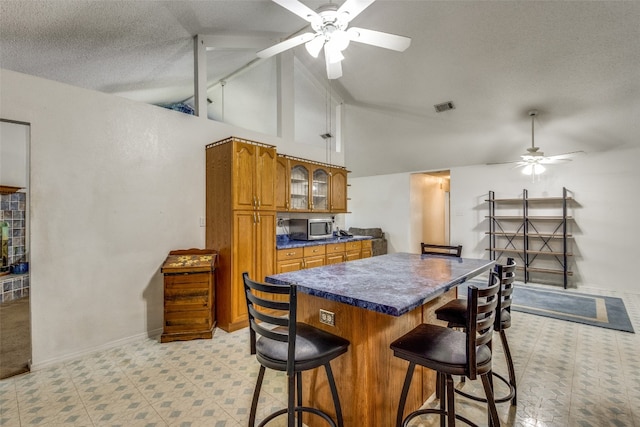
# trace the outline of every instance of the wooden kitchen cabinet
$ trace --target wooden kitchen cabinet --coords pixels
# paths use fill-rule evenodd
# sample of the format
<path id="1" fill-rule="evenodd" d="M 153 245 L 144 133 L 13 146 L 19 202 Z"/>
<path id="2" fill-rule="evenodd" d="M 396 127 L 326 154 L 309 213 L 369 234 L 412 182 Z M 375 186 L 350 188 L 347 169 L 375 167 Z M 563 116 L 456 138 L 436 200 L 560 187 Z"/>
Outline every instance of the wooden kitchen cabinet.
<path id="1" fill-rule="evenodd" d="M 345 261 L 345 251 L 346 247 L 344 242 L 340 243 L 334 243 L 326 245 L 326 264 L 328 265 L 343 262 Z"/>
<path id="2" fill-rule="evenodd" d="M 365 258 L 372 257 L 372 240 L 362 240 L 361 242 L 362 246 L 361 251 L 361 258 Z"/>
<path id="3" fill-rule="evenodd" d="M 345 168 L 332 166 L 325 164 L 284 155 L 277 155 L 276 166 L 276 184 L 275 188 L 276 210 L 280 212 L 330 212 L 342 213 L 347 212 L 347 172 Z"/>
<path id="4" fill-rule="evenodd" d="M 351 261 L 361 259 L 361 241 L 350 241 L 345 243 L 345 261 Z"/>
<path id="5" fill-rule="evenodd" d="M 245 327 L 248 323 L 242 275 L 246 271 L 253 280 L 264 281 L 264 277 L 275 272 L 276 204 L 275 189 L 276 163 L 275 147 L 251 141 L 234 138 L 229 138 L 206 146 L 206 246 L 218 251 L 219 262 L 216 285 L 216 313 L 218 326 L 229 332 Z"/>
<path id="6" fill-rule="evenodd" d="M 290 186 L 289 162 L 288 158 L 282 155 L 277 155 L 276 162 L 275 197 L 276 211 L 283 212 L 289 211 Z"/>
<path id="7" fill-rule="evenodd" d="M 313 246 L 277 250 L 277 260 L 276 273 L 282 273 L 296 271 L 307 268 L 311 268 L 325 265 L 325 245 L 317 245 Z"/>
<path id="8" fill-rule="evenodd" d="M 273 146 L 258 145 L 233 138 L 228 148 L 232 150 L 233 162 L 232 189 L 233 209 L 252 209 L 275 210 L 276 198 L 275 200 L 276 151 Z"/>
<path id="9" fill-rule="evenodd" d="M 331 175 L 330 208 L 331 212 L 339 213 L 343 213 L 347 212 L 347 170 L 343 168 L 334 168 L 331 169 Z"/>
<path id="10" fill-rule="evenodd" d="M 217 255 L 215 251 L 207 249 L 172 250 L 163 264 L 161 271 L 164 277 L 164 317 L 163 332 L 159 340 L 163 343 L 180 340 L 211 339 L 216 322 L 215 309 L 215 271 L 217 260 Z"/>

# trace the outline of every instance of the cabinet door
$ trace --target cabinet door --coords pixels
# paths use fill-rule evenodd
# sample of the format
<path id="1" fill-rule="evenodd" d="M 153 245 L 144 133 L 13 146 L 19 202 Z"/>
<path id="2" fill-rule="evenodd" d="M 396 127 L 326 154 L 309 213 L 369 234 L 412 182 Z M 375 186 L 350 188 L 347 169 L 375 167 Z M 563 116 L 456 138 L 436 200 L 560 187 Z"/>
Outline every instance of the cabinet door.
<path id="1" fill-rule="evenodd" d="M 275 148 L 263 147 L 258 147 L 256 158 L 256 164 L 254 180 L 254 189 L 257 200 L 257 208 L 264 210 L 276 210 L 276 191 L 275 193 L 277 156 Z"/>
<path id="2" fill-rule="evenodd" d="M 347 212 L 347 171 L 344 169 L 333 168 L 331 175 L 331 181 L 330 201 L 331 199 L 330 210 L 333 212 Z"/>
<path id="3" fill-rule="evenodd" d="M 281 156 L 277 156 L 276 161 L 276 172 L 275 195 L 275 202 L 276 206 L 275 209 L 280 212 L 287 211 L 289 210 L 289 186 L 290 182 L 289 173 L 289 163 L 287 158 Z"/>
<path id="4" fill-rule="evenodd" d="M 309 211 L 309 170 L 305 163 L 290 161 L 290 198 L 289 209 L 292 211 Z"/>
<path id="5" fill-rule="evenodd" d="M 233 152 L 233 209 L 254 209 L 256 202 L 256 195 L 254 189 L 254 184 L 256 169 L 256 158 L 258 146 L 239 142 L 235 142 Z"/>
<path id="6" fill-rule="evenodd" d="M 251 279 L 258 280 L 262 280 L 258 276 L 256 269 L 256 223 L 257 213 L 253 211 L 236 211 L 233 216 L 234 227 L 233 228 L 233 253 L 232 251 L 233 266 L 231 274 L 231 288 L 229 294 L 229 323 L 232 324 L 248 320 L 242 278 L 242 272 L 248 272 Z"/>
<path id="7" fill-rule="evenodd" d="M 291 259 L 293 260 L 277 261 L 276 274 L 291 272 L 296 271 L 303 269 L 303 259 Z"/>
<path id="8" fill-rule="evenodd" d="M 359 251 L 355 252 L 347 252 L 345 255 L 345 260 L 347 261 L 351 261 L 361 259 L 361 255 Z"/>
<path id="9" fill-rule="evenodd" d="M 329 199 L 330 177 L 329 173 L 326 169 L 319 167 L 313 168 L 311 186 L 312 190 L 311 209 L 315 211 L 329 211 Z"/>
<path id="10" fill-rule="evenodd" d="M 326 257 L 326 264 L 329 265 L 343 262 L 344 260 L 344 253 L 333 253 L 329 254 L 329 252 Z"/>
<path id="11" fill-rule="evenodd" d="M 325 265 L 325 256 L 316 256 L 318 257 L 314 257 L 304 258 L 304 267 L 305 269 L 323 266 Z"/>
<path id="12" fill-rule="evenodd" d="M 265 276 L 274 274 L 275 269 L 276 239 L 276 213 L 260 211 L 256 213 L 256 251 L 255 255 L 256 263 L 256 280 L 260 281 L 264 281 Z"/>

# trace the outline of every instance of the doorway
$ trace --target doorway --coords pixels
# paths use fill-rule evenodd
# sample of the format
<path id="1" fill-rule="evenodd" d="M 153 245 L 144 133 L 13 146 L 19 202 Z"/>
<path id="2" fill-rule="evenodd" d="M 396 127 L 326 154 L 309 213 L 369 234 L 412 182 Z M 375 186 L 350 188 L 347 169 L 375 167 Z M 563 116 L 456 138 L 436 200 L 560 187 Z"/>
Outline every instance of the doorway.
<path id="1" fill-rule="evenodd" d="M 29 268 L 29 159 L 30 125 L 25 123 L 0 119 L 0 296 L 0 379 L 30 371 L 31 355 L 31 333 L 30 302 L 31 286 Z"/>
<path id="2" fill-rule="evenodd" d="M 425 172 L 413 175 L 411 194 L 415 197 L 414 212 L 412 223 L 412 237 L 417 240 L 434 244 L 450 244 L 450 214 L 449 210 L 450 204 L 450 171 Z M 419 248 L 419 242 L 415 241 L 411 246 Z"/>

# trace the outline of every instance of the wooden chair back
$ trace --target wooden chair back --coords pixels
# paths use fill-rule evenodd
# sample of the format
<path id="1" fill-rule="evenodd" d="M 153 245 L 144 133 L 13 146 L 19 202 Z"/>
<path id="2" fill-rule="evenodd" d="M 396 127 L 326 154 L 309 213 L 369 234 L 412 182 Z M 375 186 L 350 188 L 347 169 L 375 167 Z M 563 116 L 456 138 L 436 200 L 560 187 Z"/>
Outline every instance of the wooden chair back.
<path id="1" fill-rule="evenodd" d="M 472 285 L 468 286 L 467 305 L 467 323 L 466 327 L 467 343 L 467 349 L 466 347 L 469 378 L 473 380 L 477 378 L 477 369 L 476 356 L 479 347 L 485 345 L 490 347 L 498 304 L 501 299 L 500 293 L 501 287 L 500 282 L 500 278 L 496 272 L 492 271 L 489 278 L 487 287 L 479 288 Z"/>

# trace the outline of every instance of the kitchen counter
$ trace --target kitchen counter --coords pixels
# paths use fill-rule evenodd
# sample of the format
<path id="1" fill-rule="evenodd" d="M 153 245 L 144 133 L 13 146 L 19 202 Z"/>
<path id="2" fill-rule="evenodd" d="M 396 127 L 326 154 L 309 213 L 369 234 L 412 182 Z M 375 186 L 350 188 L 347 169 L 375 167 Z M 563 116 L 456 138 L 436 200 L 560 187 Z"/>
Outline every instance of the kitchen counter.
<path id="1" fill-rule="evenodd" d="M 295 240 L 289 239 L 288 235 L 276 235 L 276 249 L 286 249 L 309 246 L 326 245 L 335 243 L 339 243 L 353 241 L 367 240 L 371 240 L 373 238 L 370 236 L 361 236 L 355 235 L 351 237 L 335 237 L 326 239 L 309 241 Z"/>

